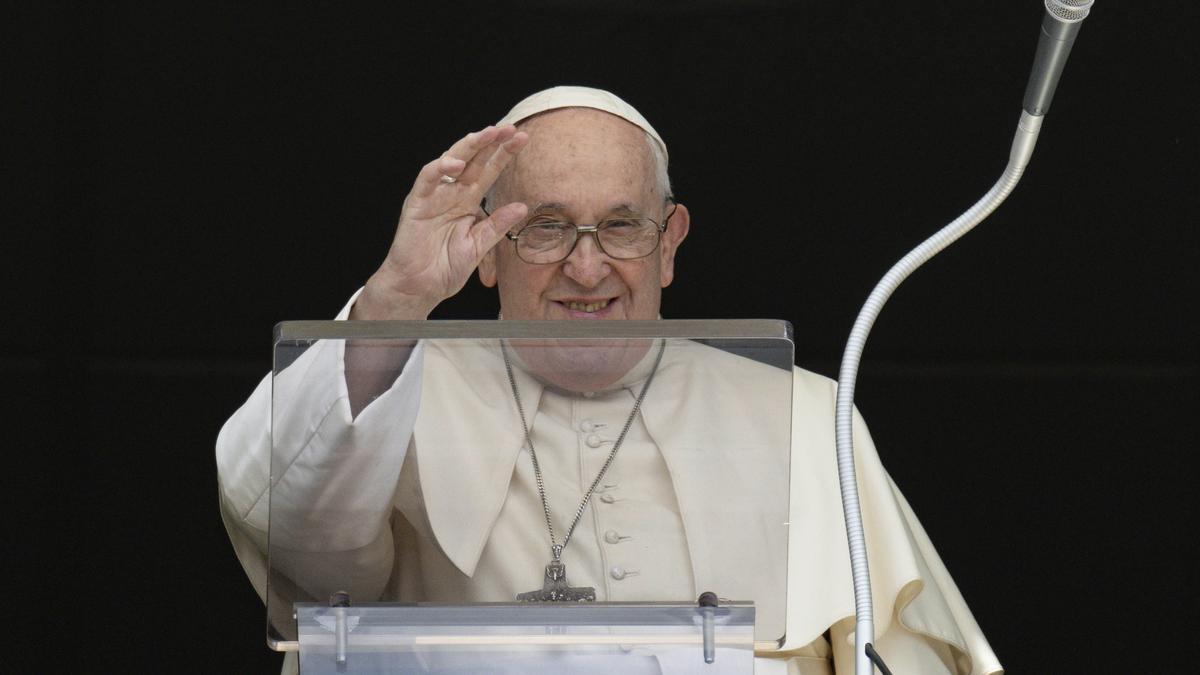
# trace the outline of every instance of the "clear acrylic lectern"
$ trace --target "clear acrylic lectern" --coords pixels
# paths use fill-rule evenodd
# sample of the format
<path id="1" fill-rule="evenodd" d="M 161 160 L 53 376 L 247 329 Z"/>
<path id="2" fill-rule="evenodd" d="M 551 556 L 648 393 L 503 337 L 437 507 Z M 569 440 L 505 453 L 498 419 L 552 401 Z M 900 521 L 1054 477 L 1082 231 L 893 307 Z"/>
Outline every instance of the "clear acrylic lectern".
<path id="1" fill-rule="evenodd" d="M 532 672 L 752 672 L 754 649 L 776 647 L 785 635 L 793 346 L 790 324 L 778 321 L 662 321 L 284 322 L 275 328 L 267 550 L 267 642 L 278 650 L 299 651 L 302 673 L 345 672 L 527 673 Z"/>
<path id="2" fill-rule="evenodd" d="M 314 603 L 297 604 L 301 672 L 306 675 L 341 672 L 374 673 L 511 673 L 515 675 L 574 673 L 593 673 L 597 675 L 702 672 L 717 675 L 743 675 L 753 672 L 754 607 L 745 604 L 711 607 L 680 604 L 499 604 L 444 606 L 378 604 L 344 608 Z"/>

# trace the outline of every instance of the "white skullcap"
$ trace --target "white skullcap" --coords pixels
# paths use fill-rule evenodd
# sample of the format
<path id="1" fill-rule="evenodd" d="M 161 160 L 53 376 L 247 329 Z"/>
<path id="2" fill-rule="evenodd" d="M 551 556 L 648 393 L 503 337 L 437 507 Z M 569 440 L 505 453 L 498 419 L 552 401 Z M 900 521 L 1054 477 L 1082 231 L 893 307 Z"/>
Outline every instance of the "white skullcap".
<path id="1" fill-rule="evenodd" d="M 669 157 L 665 143 L 646 119 L 633 107 L 617 96 L 607 91 L 588 87 L 574 86 L 556 86 L 533 94 L 518 102 L 496 125 L 516 124 L 537 114 L 556 109 L 575 107 L 591 108 L 615 115 L 645 130 L 661 149 L 665 158 Z"/>

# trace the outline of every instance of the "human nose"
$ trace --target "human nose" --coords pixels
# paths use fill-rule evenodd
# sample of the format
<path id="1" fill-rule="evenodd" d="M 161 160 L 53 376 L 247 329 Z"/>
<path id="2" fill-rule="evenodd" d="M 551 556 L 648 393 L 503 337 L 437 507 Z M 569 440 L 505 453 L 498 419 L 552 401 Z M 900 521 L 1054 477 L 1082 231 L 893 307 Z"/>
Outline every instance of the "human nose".
<path id="1" fill-rule="evenodd" d="M 611 273 L 608 257 L 599 246 L 595 229 L 580 230 L 575 246 L 563 263 L 563 271 L 565 275 L 585 287 L 595 287 Z"/>

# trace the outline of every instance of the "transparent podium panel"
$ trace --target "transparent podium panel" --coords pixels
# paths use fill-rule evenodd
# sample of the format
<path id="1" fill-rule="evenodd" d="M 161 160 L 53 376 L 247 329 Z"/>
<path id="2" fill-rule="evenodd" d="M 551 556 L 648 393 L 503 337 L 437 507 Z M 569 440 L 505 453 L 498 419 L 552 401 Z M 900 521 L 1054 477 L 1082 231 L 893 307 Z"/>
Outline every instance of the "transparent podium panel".
<path id="1" fill-rule="evenodd" d="M 276 649 L 298 649 L 305 620 L 315 632 L 335 596 L 357 620 L 363 637 L 406 625 L 395 603 L 431 603 L 448 609 L 505 603 L 503 610 L 473 608 L 489 620 L 470 629 L 495 636 L 540 626 L 540 618 L 505 625 L 493 620 L 568 605 L 601 614 L 613 603 L 686 603 L 693 611 L 702 592 L 754 605 L 753 640 L 768 649 L 785 635 L 793 344 L 790 325 L 781 321 L 661 321 L 289 322 L 276 326 L 272 402 L 266 541 L 268 640 Z"/>
<path id="2" fill-rule="evenodd" d="M 747 675 L 753 672 L 754 607 L 742 605 L 702 608 L 692 605 L 548 603 L 534 606 L 523 604 L 448 606 L 377 605 L 345 608 L 316 604 L 300 604 L 296 606 L 299 631 L 300 671 L 306 675 L 329 673 L 400 673 L 554 675 L 565 672 L 604 675 L 695 673 Z"/>

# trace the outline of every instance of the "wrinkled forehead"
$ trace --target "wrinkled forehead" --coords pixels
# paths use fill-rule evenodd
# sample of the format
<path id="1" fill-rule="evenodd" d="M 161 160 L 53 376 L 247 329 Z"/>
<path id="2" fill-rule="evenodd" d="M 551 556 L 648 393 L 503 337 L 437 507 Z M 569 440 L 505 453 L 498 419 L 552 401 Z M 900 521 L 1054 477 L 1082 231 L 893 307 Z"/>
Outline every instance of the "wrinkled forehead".
<path id="1" fill-rule="evenodd" d="M 516 157 L 502 179 L 502 189 L 513 197 L 532 202 L 572 203 L 586 198 L 622 203 L 643 202 L 652 199 L 655 193 L 655 171 L 653 154 L 645 131 L 621 118 L 602 111 L 586 108 L 562 108 L 537 114 L 519 122 L 518 127 L 529 134 L 529 143 Z"/>
<path id="2" fill-rule="evenodd" d="M 612 154 L 623 154 L 627 160 L 636 161 L 652 155 L 645 131 L 620 117 L 602 111 L 586 108 L 562 108 L 537 114 L 520 121 L 516 126 L 530 135 L 530 140 L 527 150 L 532 149 L 534 154 L 544 153 L 570 155 L 588 153 L 594 156 L 600 153 L 601 148 L 611 148 Z"/>

